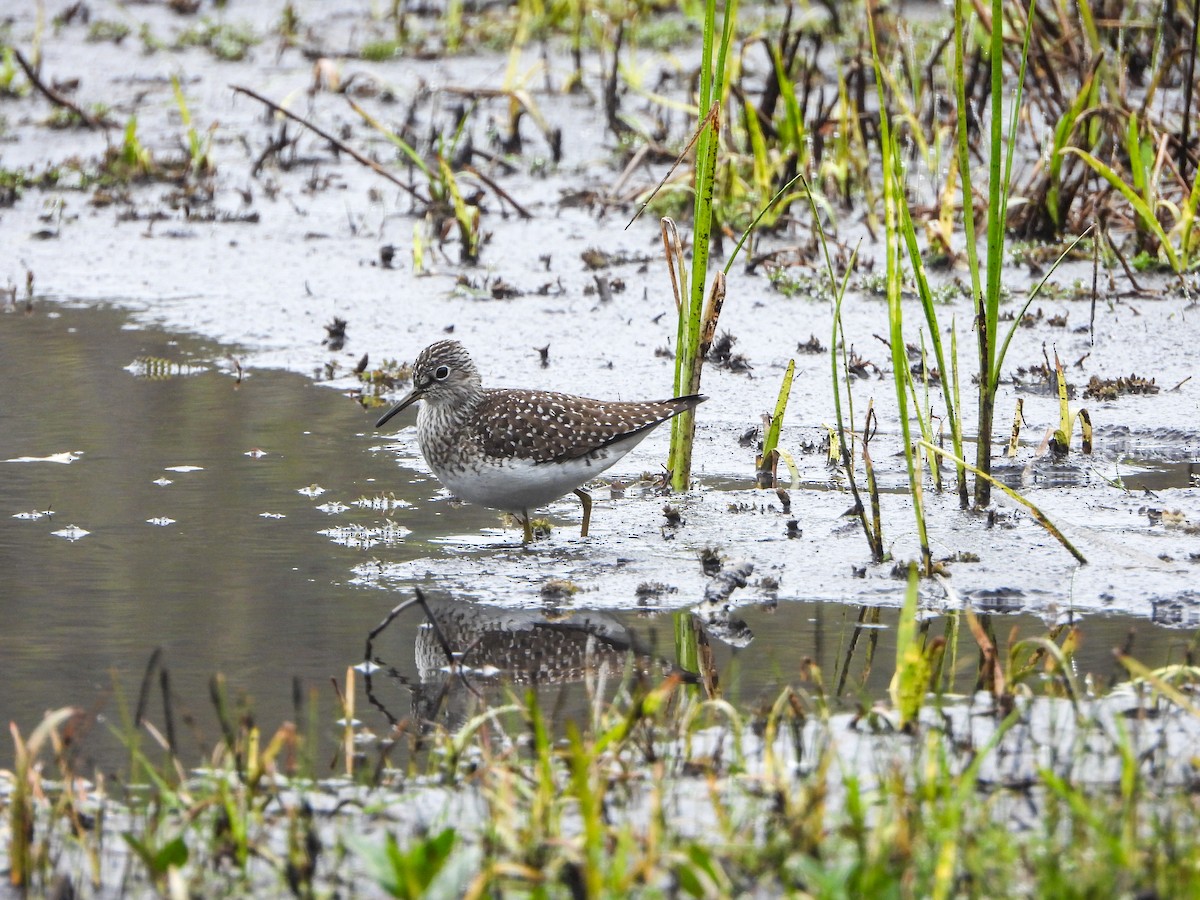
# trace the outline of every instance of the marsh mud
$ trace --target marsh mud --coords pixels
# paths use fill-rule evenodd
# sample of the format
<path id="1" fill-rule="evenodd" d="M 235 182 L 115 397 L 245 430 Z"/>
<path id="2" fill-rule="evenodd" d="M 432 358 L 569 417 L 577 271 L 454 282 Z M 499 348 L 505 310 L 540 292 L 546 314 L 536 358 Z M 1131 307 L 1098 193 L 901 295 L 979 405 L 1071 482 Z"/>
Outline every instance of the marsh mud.
<path id="1" fill-rule="evenodd" d="M 164 7 L 100 2 L 89 3 L 90 20 L 128 23 L 124 40 L 106 40 L 78 18 L 40 29 L 31 3 L 6 12 L 5 39 L 26 52 L 37 39 L 45 84 L 79 79 L 69 98 L 111 125 L 49 127 L 63 109 L 33 90 L 0 98 L 0 167 L 13 185 L 0 212 L 2 425 L 0 437 L 0 522 L 5 690 L 0 717 L 30 721 L 52 703 L 105 704 L 115 668 L 129 691 L 150 651 L 164 646 L 178 696 L 199 696 L 215 670 L 255 693 L 261 716 L 287 715 L 290 678 L 321 684 L 359 660 L 363 637 L 410 589 L 503 610 L 601 611 L 660 653 L 671 628 L 661 613 L 694 606 L 713 582 L 700 557 L 751 573 L 719 606 L 746 629 L 717 652 L 752 696 L 811 655 L 832 669 L 861 607 L 899 607 L 904 587 L 891 562 L 873 566 L 842 476 L 826 459 L 834 413 L 828 352 L 832 312 L 804 218 L 759 242 L 756 254 L 811 260 L 782 271 L 739 263 L 732 271 L 720 329 L 735 336 L 740 363 L 705 370 L 692 491 L 666 496 L 657 487 L 668 435 L 656 432 L 597 487 L 591 537 L 579 540 L 574 499 L 551 506 L 552 535 L 525 552 L 493 512 L 454 503 L 421 461 L 410 416 L 394 435 L 375 433 L 373 399 L 355 371 L 403 360 L 448 333 L 467 344 L 488 383 L 630 399 L 670 394 L 675 311 L 656 217 L 632 215 L 671 163 L 650 153 L 627 167 L 603 120 L 603 60 L 584 55 L 581 90 L 568 93 L 574 59 L 554 43 L 517 53 L 397 55 L 372 63 L 363 49 L 390 33 L 368 4 L 290 3 L 304 27 L 284 38 L 275 4 L 231 4 L 203 20 L 258 37 L 232 53 L 180 39 L 197 21 Z M 971 607 L 1039 625 L 1087 618 L 1095 667 L 1136 626 L 1138 655 L 1150 664 L 1178 657 L 1171 629 L 1200 623 L 1199 380 L 1194 378 L 1200 326 L 1193 281 L 1143 275 L 1137 292 L 1109 273 L 1093 309 L 1090 262 L 1071 260 L 1056 270 L 1014 339 L 997 413 L 997 437 L 1007 432 L 1017 397 L 1025 403 L 1021 447 L 1001 475 L 1035 502 L 1089 559 L 1082 567 L 1019 506 L 998 495 L 990 512 L 961 511 L 954 495 L 926 489 L 931 540 L 950 577 L 921 584 L 925 614 Z M 845 340 L 863 360 L 852 389 L 859 418 L 873 399 L 880 427 L 872 448 L 883 492 L 884 543 L 895 561 L 919 555 L 890 383 L 886 305 L 871 274 L 883 249 L 864 220 L 849 212 L 831 224 L 841 259 L 857 246 L 863 259 L 843 309 Z M 478 260 L 466 263 L 453 229 L 395 183 L 230 85 L 241 85 L 289 109 L 424 193 L 422 176 L 349 102 L 409 136 L 453 135 L 459 120 L 471 148 L 462 182 L 482 195 Z M 1039 448 L 1058 423 L 1059 403 L 1037 372 L 1058 354 L 1097 431 L 1094 453 L 1057 459 Z M 785 494 L 754 489 L 756 436 L 790 358 L 798 365 L 781 441 L 796 469 L 779 473 Z M 683 96 L 689 67 L 676 56 L 644 49 L 634 57 L 644 82 Z M 971 304 L 949 289 L 942 321 L 957 323 L 961 367 L 969 372 Z M 1089 381 L 1152 377 L 1158 392 L 1082 397 Z M 142 150 L 156 164 L 114 181 L 112 155 Z M 510 115 L 516 89 L 531 95 L 551 131 Z M 1037 276 L 1011 265 L 1013 313 Z M 628 91 L 624 112 L 651 119 L 660 113 Z M 406 623 L 396 651 L 410 655 L 420 616 Z M 953 270 L 940 276 L 951 288 L 966 276 Z M 683 135 L 686 116 L 663 123 Z M 963 383 L 968 422 L 974 388 Z"/>

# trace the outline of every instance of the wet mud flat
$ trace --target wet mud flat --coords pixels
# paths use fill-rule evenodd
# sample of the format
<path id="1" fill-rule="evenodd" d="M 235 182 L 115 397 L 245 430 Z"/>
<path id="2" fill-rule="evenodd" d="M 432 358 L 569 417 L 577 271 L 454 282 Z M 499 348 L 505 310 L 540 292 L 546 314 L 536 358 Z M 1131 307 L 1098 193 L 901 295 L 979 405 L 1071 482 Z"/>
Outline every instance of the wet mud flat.
<path id="1" fill-rule="evenodd" d="M 655 212 L 625 225 L 670 164 L 669 153 L 627 154 L 604 121 L 605 56 L 582 56 L 582 91 L 566 91 L 576 60 L 553 40 L 511 58 L 498 51 L 375 54 L 393 26 L 371 8 L 305 3 L 203 10 L 199 18 L 160 7 L 98 2 L 42 31 L 32 9 L 5 13 L 4 44 L 40 56 L 39 77 L 60 99 L 32 89 L 0 97 L 0 274 L 4 352 L 0 498 L 5 670 L 16 687 L 0 702 L 0 718 L 33 724 L 45 709 L 74 702 L 112 718 L 120 691 L 133 699 L 149 671 L 160 716 L 198 724 L 178 747 L 220 747 L 225 719 L 206 708 L 213 672 L 225 672 L 230 695 L 252 695 L 259 723 L 319 721 L 315 742 L 352 775 L 295 784 L 261 843 L 287 853 L 303 805 L 316 809 L 320 840 L 352 860 L 329 883 L 363 885 L 364 871 L 342 831 L 392 832 L 409 841 L 448 825 L 501 819 L 495 786 L 456 792 L 403 766 L 439 754 L 392 744 L 395 727 L 419 716 L 452 733 L 512 702 L 538 646 L 609 648 L 537 687 L 556 727 L 597 719 L 602 701 L 640 696 L 628 654 L 644 651 L 655 677 L 680 677 L 673 638 L 682 622 L 698 622 L 725 695 L 746 707 L 749 726 L 652 732 L 668 750 L 673 828 L 698 820 L 697 779 L 716 776 L 729 789 L 811 777 L 828 747 L 879 791 L 890 769 L 920 757 L 914 741 L 868 708 L 888 691 L 895 652 L 905 563 L 918 555 L 888 371 L 887 310 L 875 275 L 881 246 L 865 216 L 843 209 L 833 235 L 842 260 L 857 246 L 864 260 L 842 311 L 857 410 L 876 400 L 875 456 L 889 562 L 872 565 L 842 472 L 829 464 L 831 308 L 802 218 L 758 240 L 756 259 L 809 258 L 798 266 L 735 266 L 720 327 L 734 337 L 706 368 L 691 490 L 667 494 L 659 486 L 667 435 L 654 434 L 596 486 L 591 537 L 578 539 L 579 504 L 553 503 L 549 539 L 514 549 L 520 530 L 447 495 L 420 458 L 410 417 L 388 435 L 371 428 L 383 398 L 358 373 L 391 372 L 446 334 L 467 343 L 487 383 L 631 399 L 670 394 L 675 315 Z M 1089 559 L 1080 566 L 1022 508 L 999 497 L 988 512 L 960 510 L 956 496 L 926 488 L 931 536 L 944 576 L 919 585 L 921 627 L 940 634 L 967 608 L 984 618 L 995 641 L 1081 626 L 1075 664 L 1088 686 L 1119 680 L 1113 647 L 1154 666 L 1191 662 L 1200 602 L 1200 425 L 1194 349 L 1200 336 L 1194 276 L 1140 275 L 1136 289 L 1106 271 L 1101 303 L 1092 303 L 1092 263 L 1073 257 L 1057 270 L 1016 334 L 1000 396 L 998 422 L 1023 400 L 1022 442 L 998 474 L 1035 501 Z M 1004 791 L 1050 770 L 1108 787 L 1122 751 L 1155 757 L 1164 792 L 1189 787 L 1192 774 L 1178 761 L 1195 734 L 1190 716 L 1144 701 L 1147 683 L 1087 711 L 1107 737 L 1137 722 L 1136 744 L 1111 740 L 1092 756 L 1077 704 L 1059 697 L 1022 706 L 1027 727 L 980 777 Z M 426 203 L 424 176 L 350 102 L 398 132 L 461 151 L 462 177 L 481 209 L 478 257 L 467 261 L 452 217 Z M 414 611 L 392 623 L 364 662 L 363 638 L 416 589 L 458 612 L 463 654 L 498 645 L 526 646 L 521 659 L 481 656 L 458 671 L 439 656 L 430 620 Z M 1047 376 L 1057 355 L 1096 428 L 1094 452 L 1057 458 L 1041 449 L 1060 412 Z M 798 368 L 780 443 L 792 460 L 776 491 L 752 487 L 762 424 L 790 359 Z M 792 745 L 763 738 L 782 685 L 818 685 L 822 671 L 840 703 L 861 708 L 789 724 Z M 971 730 L 997 712 L 965 662 L 954 676 L 947 739 L 980 748 L 995 735 Z M 645 46 L 635 49 L 642 81 L 684 99 L 692 63 Z M 974 313 L 955 267 L 938 275 L 948 320 L 964 329 Z M 624 111 L 684 135 L 687 122 L 626 91 Z M 621 807 L 634 824 L 653 816 L 654 789 L 641 780 Z M 125 751 L 85 734 L 95 769 L 120 769 Z M 1034 265 L 1009 267 L 1013 309 L 1039 276 Z M 450 777 L 452 784 L 510 738 L 502 730 Z M 97 122 L 50 127 L 65 98 Z M 275 115 L 258 95 L 321 127 L 335 141 Z M 348 804 L 368 811 L 349 825 L 335 817 Z M 347 148 L 379 163 L 391 179 L 350 157 Z M 119 811 L 117 829 L 149 829 Z M 756 815 L 754 788 L 736 801 Z"/>

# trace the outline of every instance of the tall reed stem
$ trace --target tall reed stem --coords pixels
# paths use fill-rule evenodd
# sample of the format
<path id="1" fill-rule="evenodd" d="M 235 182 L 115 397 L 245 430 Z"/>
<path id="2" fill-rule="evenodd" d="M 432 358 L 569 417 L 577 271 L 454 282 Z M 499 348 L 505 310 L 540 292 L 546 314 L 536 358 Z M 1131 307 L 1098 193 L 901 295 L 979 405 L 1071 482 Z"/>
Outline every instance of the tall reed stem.
<path id="1" fill-rule="evenodd" d="M 723 94 L 727 55 L 736 14 L 736 0 L 732 0 L 725 6 L 721 42 L 716 43 L 716 0 L 706 0 L 698 101 L 700 132 L 696 146 L 695 183 L 691 276 L 689 289 L 679 310 L 676 368 L 674 386 L 677 395 L 698 390 L 703 359 L 702 344 L 702 318 L 706 288 L 712 223 L 713 187 L 721 124 L 719 106 Z M 690 482 L 695 420 L 692 410 L 673 418 L 668 465 L 673 490 L 685 490 Z"/>

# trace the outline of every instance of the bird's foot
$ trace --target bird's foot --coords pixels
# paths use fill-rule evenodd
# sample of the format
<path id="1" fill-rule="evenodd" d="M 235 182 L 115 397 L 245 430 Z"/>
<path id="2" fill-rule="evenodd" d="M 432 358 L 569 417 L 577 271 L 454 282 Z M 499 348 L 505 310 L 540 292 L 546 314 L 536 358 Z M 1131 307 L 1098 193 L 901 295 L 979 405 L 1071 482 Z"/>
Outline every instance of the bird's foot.
<path id="1" fill-rule="evenodd" d="M 547 519 L 535 519 L 526 512 L 524 514 L 512 513 L 512 517 L 521 523 L 523 531 L 522 545 L 527 546 L 538 540 L 549 539 L 553 524 Z"/>

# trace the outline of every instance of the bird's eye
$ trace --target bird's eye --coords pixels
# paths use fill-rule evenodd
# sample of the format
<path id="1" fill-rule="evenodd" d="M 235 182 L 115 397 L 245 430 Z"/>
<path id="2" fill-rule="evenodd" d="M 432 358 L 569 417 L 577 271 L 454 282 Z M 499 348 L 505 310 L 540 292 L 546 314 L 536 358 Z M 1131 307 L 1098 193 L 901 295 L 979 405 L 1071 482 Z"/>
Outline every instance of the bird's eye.
<path id="1" fill-rule="evenodd" d="M 434 375 L 437 380 L 441 381 L 446 379 L 451 371 L 447 365 L 441 365 L 435 370 Z"/>

